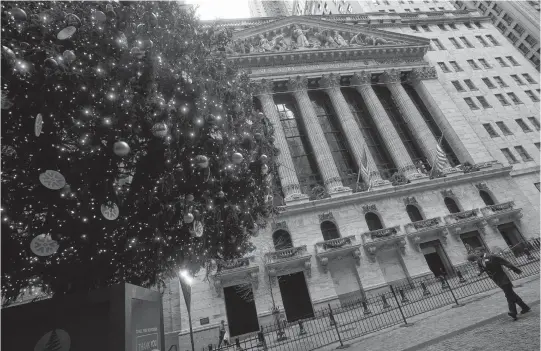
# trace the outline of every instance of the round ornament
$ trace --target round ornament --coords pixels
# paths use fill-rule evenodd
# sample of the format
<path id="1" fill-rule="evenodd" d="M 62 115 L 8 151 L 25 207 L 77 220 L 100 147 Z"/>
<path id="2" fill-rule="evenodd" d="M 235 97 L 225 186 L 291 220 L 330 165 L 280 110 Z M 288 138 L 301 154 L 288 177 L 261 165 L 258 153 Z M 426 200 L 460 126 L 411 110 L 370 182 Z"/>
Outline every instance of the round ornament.
<path id="1" fill-rule="evenodd" d="M 76 57 L 75 53 L 71 50 L 65 50 L 62 55 L 65 62 L 69 63 L 68 64 L 72 62 L 76 59 Z"/>
<path id="2" fill-rule="evenodd" d="M 262 112 L 259 112 L 258 111 L 257 116 L 259 119 L 263 119 L 265 116 Z"/>
<path id="3" fill-rule="evenodd" d="M 118 206 L 114 203 L 111 203 L 107 204 L 102 204 L 101 207 L 101 212 L 104 218 L 108 220 L 114 220 L 118 218 L 119 214 L 119 210 Z"/>
<path id="4" fill-rule="evenodd" d="M 142 59 L 145 53 L 144 52 L 144 51 L 137 47 L 133 47 L 130 51 L 131 54 L 137 58 Z"/>
<path id="5" fill-rule="evenodd" d="M 27 15 L 25 11 L 19 8 L 12 8 L 10 11 L 11 16 L 17 21 L 26 21 L 27 19 Z"/>
<path id="6" fill-rule="evenodd" d="M 204 228 L 201 222 L 202 221 L 194 221 L 194 225 L 193 230 L 194 232 L 196 237 L 202 237 L 204 233 Z"/>
<path id="7" fill-rule="evenodd" d="M 81 25 L 81 21 L 79 17 L 77 15 L 73 14 L 68 14 L 66 17 L 66 24 L 69 26 L 79 27 Z"/>
<path id="8" fill-rule="evenodd" d="M 45 67 L 48 68 L 53 69 L 59 66 L 56 60 L 52 58 L 47 58 L 44 62 Z"/>
<path id="9" fill-rule="evenodd" d="M 6 46 L 2 46 L 2 56 L 4 56 L 9 63 L 13 62 L 16 60 L 16 56 L 15 54 L 10 48 Z"/>
<path id="10" fill-rule="evenodd" d="M 242 107 L 239 103 L 235 103 L 233 107 L 234 112 L 236 113 L 240 113 L 242 111 Z"/>
<path id="11" fill-rule="evenodd" d="M 207 157 L 203 155 L 198 155 L 195 157 L 195 161 L 198 167 L 203 168 L 207 168 L 209 164 L 209 162 L 208 157 Z"/>
<path id="12" fill-rule="evenodd" d="M 241 163 L 243 161 L 243 157 L 242 154 L 236 152 L 232 155 L 232 159 L 233 163 L 237 164 L 237 165 Z"/>
<path id="13" fill-rule="evenodd" d="M 76 27 L 72 26 L 68 26 L 60 31 L 57 35 L 57 39 L 61 40 L 65 40 L 70 38 L 74 35 L 76 31 Z"/>
<path id="14" fill-rule="evenodd" d="M 223 191 L 219 191 L 217 195 L 218 195 L 219 198 L 224 198 L 225 197 L 225 193 Z"/>
<path id="15" fill-rule="evenodd" d="M 106 16 L 104 12 L 97 10 L 99 11 L 94 11 L 92 15 L 92 20 L 98 22 L 98 23 L 102 23 L 106 21 Z"/>
<path id="16" fill-rule="evenodd" d="M 128 155 L 130 151 L 130 147 L 126 142 L 122 141 L 117 141 L 116 143 L 115 141 L 113 148 L 113 152 L 118 156 L 124 157 L 124 156 Z"/>
<path id="17" fill-rule="evenodd" d="M 34 351 L 52 350 L 65 351 L 69 351 L 71 346 L 71 340 L 69 334 L 65 330 L 59 329 L 55 329 L 48 332 L 41 337 L 34 347 Z"/>
<path id="18" fill-rule="evenodd" d="M 260 133 L 254 133 L 254 137 L 256 141 L 257 139 L 259 142 L 262 138 L 262 134 Z"/>
<path id="19" fill-rule="evenodd" d="M 152 134 L 157 137 L 163 138 L 163 137 L 167 136 L 168 132 L 168 127 L 165 123 L 161 122 L 160 123 L 156 123 L 152 128 Z"/>
<path id="20" fill-rule="evenodd" d="M 189 213 L 188 213 L 184 215 L 183 219 L 185 223 L 189 223 L 188 224 L 193 222 L 194 221 L 194 217 L 193 214 Z"/>
<path id="21" fill-rule="evenodd" d="M 262 154 L 259 159 L 261 163 L 266 164 L 268 161 L 268 156 L 264 154 Z"/>
<path id="22" fill-rule="evenodd" d="M 188 194 L 186 197 L 186 201 L 191 202 L 194 200 L 194 196 L 192 194 Z"/>
<path id="23" fill-rule="evenodd" d="M 34 127 L 34 132 L 36 137 L 39 137 L 42 132 L 43 120 L 42 116 L 39 112 L 38 115 L 36 117 Z"/>
<path id="24" fill-rule="evenodd" d="M 265 164 L 263 164 L 261 168 L 261 174 L 264 175 L 268 173 L 269 167 Z"/>
<path id="25" fill-rule="evenodd" d="M 49 256 L 57 252 L 59 246 L 57 242 L 50 237 L 52 236 L 45 234 L 40 234 L 33 238 L 30 244 L 31 251 L 36 255 L 44 257 L 45 256 Z"/>
<path id="26" fill-rule="evenodd" d="M 47 188 L 53 190 L 59 190 L 63 188 L 66 184 L 66 182 L 64 176 L 60 173 L 56 171 L 52 170 L 46 170 L 45 172 L 40 174 L 39 179 L 42 185 L 43 185 Z"/>

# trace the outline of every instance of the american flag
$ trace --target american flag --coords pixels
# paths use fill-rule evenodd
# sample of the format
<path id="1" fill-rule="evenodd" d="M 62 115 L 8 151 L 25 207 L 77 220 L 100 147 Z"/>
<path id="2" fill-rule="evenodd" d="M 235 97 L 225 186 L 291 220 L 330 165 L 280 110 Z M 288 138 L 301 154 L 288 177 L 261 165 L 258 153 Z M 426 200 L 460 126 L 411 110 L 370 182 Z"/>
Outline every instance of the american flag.
<path id="1" fill-rule="evenodd" d="M 445 153 L 441 147 L 441 141 L 442 143 L 443 135 L 439 140 L 436 146 L 436 152 L 432 166 L 432 171 L 437 170 L 435 171 L 442 172 L 447 163 L 447 158 Z"/>
<path id="2" fill-rule="evenodd" d="M 371 184 L 370 175 L 370 171 L 367 157 L 366 150 L 367 149 L 363 148 L 363 152 L 361 156 L 361 160 L 359 173 L 357 181 L 357 188 L 358 186 L 359 180 L 362 171 L 362 175 L 363 174 L 367 184 L 368 184 L 368 190 L 370 190 Z"/>

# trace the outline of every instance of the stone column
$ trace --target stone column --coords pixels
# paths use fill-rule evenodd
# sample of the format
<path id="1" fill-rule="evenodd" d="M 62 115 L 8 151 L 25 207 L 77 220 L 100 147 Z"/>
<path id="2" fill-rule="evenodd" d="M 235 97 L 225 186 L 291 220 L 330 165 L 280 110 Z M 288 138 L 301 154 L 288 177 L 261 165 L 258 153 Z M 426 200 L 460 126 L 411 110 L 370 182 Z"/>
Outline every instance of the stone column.
<path id="1" fill-rule="evenodd" d="M 381 81 L 385 83 L 397 104 L 399 111 L 409 126 L 412 133 L 419 145 L 424 155 L 432 167 L 436 153 L 436 146 L 438 142 L 432 133 L 427 124 L 401 83 L 401 72 L 397 70 L 393 69 L 384 73 L 381 78 Z M 449 168 L 448 160 L 444 167 Z"/>
<path id="2" fill-rule="evenodd" d="M 290 203 L 294 201 L 308 201 L 308 196 L 302 193 L 287 141 L 273 97 L 273 85 L 272 81 L 262 80 L 256 86 L 256 93 L 261 103 L 263 112 L 272 124 L 274 129 L 275 146 L 281 151 L 278 155 L 278 162 L 279 164 L 278 171 L 286 203 Z"/>
<path id="3" fill-rule="evenodd" d="M 410 180 L 425 178 L 426 176 L 418 172 L 406 149 L 379 99 L 371 86 L 371 74 L 364 72 L 355 73 L 351 81 L 364 100 L 375 124 L 397 168 L 401 172 Z"/>
<path id="4" fill-rule="evenodd" d="M 442 132 L 445 138 L 459 159 L 461 163 L 468 162 L 473 164 L 490 161 L 493 159 L 488 151 L 473 129 L 437 78 L 437 73 L 434 67 L 414 68 L 409 77 L 412 82 L 414 87 Z M 463 141 L 459 136 L 463 136 Z"/>
<path id="5" fill-rule="evenodd" d="M 390 185 L 389 181 L 383 180 L 382 179 L 374 160 L 366 145 L 366 143 L 358 125 L 340 89 L 340 76 L 331 74 L 329 75 L 324 75 L 320 81 L 320 86 L 324 88 L 329 97 L 347 140 L 348 144 L 360 171 L 361 167 L 363 152 L 366 152 L 368 166 L 371 171 L 370 176 L 370 181 L 373 186 Z M 361 175 L 366 184 L 369 185 L 369 181 L 362 172 Z"/>
<path id="6" fill-rule="evenodd" d="M 334 194 L 342 194 L 346 192 L 351 192 L 351 189 L 343 186 L 342 182 L 329 147 L 307 91 L 307 78 L 298 76 L 300 77 L 290 79 L 287 84 L 289 91 L 291 91 L 297 102 L 304 125 L 322 177 L 326 188 L 331 196 Z"/>

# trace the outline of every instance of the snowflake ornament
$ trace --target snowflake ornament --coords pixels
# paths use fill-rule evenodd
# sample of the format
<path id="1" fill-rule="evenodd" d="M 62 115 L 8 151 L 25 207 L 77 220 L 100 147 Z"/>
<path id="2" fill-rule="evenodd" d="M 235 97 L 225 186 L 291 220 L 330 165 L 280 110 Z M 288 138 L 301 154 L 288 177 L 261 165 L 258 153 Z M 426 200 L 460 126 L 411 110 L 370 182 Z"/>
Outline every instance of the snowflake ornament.
<path id="1" fill-rule="evenodd" d="M 53 190 L 59 190 L 63 188 L 66 184 L 66 182 L 64 176 L 60 173 L 56 171 L 50 170 L 46 170 L 44 173 L 40 174 L 39 179 L 42 185 L 43 185 L 47 188 Z"/>
<path id="2" fill-rule="evenodd" d="M 42 132 L 43 120 L 43 118 L 41 114 L 38 114 L 36 117 L 34 127 L 34 132 L 36 137 L 39 137 Z"/>
<path id="3" fill-rule="evenodd" d="M 104 217 L 108 220 L 114 220 L 118 218 L 119 214 L 119 210 L 118 206 L 114 203 L 111 203 L 107 205 L 105 204 L 101 205 L 101 212 Z"/>
<path id="4" fill-rule="evenodd" d="M 204 228 L 201 222 L 202 221 L 194 221 L 193 230 L 196 237 L 202 237 L 204 233 Z"/>
<path id="5" fill-rule="evenodd" d="M 52 240 L 51 236 L 46 234 L 40 234 L 34 238 L 31 242 L 30 247 L 33 253 L 38 256 L 49 256 L 57 252 L 59 247 L 58 243 L 54 240 Z"/>

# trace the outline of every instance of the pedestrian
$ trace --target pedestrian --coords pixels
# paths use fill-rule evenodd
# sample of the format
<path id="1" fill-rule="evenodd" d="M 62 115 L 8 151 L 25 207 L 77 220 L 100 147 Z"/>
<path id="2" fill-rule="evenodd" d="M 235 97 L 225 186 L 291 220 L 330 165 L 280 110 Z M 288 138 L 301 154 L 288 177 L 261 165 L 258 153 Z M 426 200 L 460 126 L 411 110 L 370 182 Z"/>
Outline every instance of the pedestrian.
<path id="1" fill-rule="evenodd" d="M 479 275 L 482 275 L 485 271 L 491 279 L 503 290 L 508 303 L 509 311 L 508 315 L 514 319 L 512 320 L 517 320 L 517 312 L 516 305 L 521 306 L 521 314 L 525 314 L 531 310 L 514 291 L 513 286 L 509 278 L 503 269 L 503 266 L 507 267 L 517 274 L 522 274 L 521 270 L 503 258 L 497 255 L 488 254 L 481 248 L 476 248 L 472 254 L 468 255 L 468 260 L 471 262 L 477 262 L 480 271 Z"/>
<path id="2" fill-rule="evenodd" d="M 219 330 L 219 342 L 217 348 L 219 349 L 222 343 L 223 342 L 225 346 L 229 346 L 229 335 L 225 327 L 225 321 L 223 320 L 221 320 L 221 322 Z"/>

